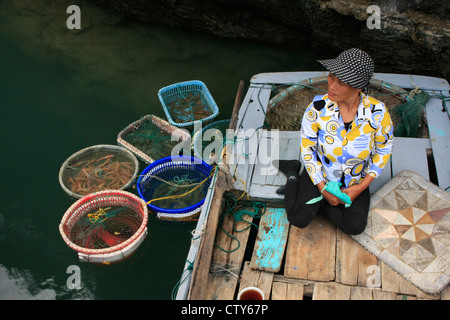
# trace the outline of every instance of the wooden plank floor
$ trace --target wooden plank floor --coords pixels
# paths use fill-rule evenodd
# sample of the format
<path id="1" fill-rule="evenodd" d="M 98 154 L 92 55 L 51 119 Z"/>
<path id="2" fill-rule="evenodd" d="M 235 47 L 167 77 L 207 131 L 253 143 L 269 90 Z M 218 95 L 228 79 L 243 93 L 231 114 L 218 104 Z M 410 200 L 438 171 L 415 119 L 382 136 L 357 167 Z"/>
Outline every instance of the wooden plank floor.
<path id="1" fill-rule="evenodd" d="M 238 292 L 246 286 L 257 286 L 264 292 L 266 299 L 281 300 L 323 299 L 330 300 L 381 300 L 450 299 L 450 287 L 445 288 L 439 295 L 431 295 L 421 291 L 389 267 L 383 263 L 349 236 L 338 230 L 325 218 L 319 215 L 307 228 L 301 229 L 290 225 L 288 236 L 280 227 L 280 236 L 286 237 L 287 243 L 283 256 L 283 266 L 279 271 L 273 270 L 269 272 L 267 268 L 258 268 L 252 260 L 258 247 L 258 241 L 264 241 L 264 237 L 257 236 L 260 230 L 252 232 L 248 229 L 243 232 L 232 231 L 233 219 L 231 214 L 224 219 L 223 229 L 229 232 L 235 239 L 222 232 L 218 232 L 216 240 L 217 245 L 213 253 L 213 262 L 210 270 L 206 299 L 219 300 L 229 300 L 236 299 Z M 260 219 L 254 219 L 247 217 L 245 221 L 236 222 L 235 229 L 240 230 L 252 222 L 258 224 Z M 281 209 L 273 210 L 268 209 L 265 214 L 274 215 Z M 263 222 L 262 228 L 267 227 L 267 222 Z M 233 250 L 238 247 L 236 238 L 240 244 L 238 250 Z M 269 216 L 264 221 L 270 221 Z M 232 251 L 228 253 L 223 250 Z"/>

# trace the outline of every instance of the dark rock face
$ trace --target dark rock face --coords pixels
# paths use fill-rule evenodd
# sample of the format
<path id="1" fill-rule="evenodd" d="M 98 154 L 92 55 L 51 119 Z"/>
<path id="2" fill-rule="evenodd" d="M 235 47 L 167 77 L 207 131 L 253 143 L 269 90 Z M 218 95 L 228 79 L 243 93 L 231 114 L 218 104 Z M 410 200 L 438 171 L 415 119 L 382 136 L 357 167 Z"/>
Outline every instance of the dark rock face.
<path id="1" fill-rule="evenodd" d="M 326 49 L 332 57 L 341 51 L 353 47 L 358 47 L 370 53 L 376 61 L 376 71 L 420 74 L 450 78 L 450 2 L 438 0 L 380 0 L 376 1 L 360 0 L 341 1 L 337 0 L 211 0 L 207 1 L 193 0 L 89 0 L 90 2 L 106 8 L 118 15 L 151 23 L 160 23 L 171 26 L 207 32 L 223 37 L 247 39 L 289 46 L 307 46 Z M 374 12 L 366 9 L 371 5 L 377 5 L 379 9 L 379 28 L 369 27 L 368 18 L 375 19 Z"/>

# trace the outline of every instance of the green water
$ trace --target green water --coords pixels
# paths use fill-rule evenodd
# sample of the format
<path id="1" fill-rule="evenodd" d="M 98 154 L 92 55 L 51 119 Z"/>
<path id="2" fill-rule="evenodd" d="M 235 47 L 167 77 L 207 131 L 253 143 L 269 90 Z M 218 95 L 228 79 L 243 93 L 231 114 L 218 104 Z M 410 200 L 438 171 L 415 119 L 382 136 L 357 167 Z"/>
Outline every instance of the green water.
<path id="1" fill-rule="evenodd" d="M 149 222 L 149 235 L 132 257 L 116 265 L 100 266 L 79 262 L 76 253 L 67 247 L 59 234 L 58 225 L 64 213 L 75 200 L 69 197 L 58 184 L 58 172 L 65 159 L 80 149 L 99 144 L 116 144 L 117 133 L 130 123 L 149 113 L 165 117 L 156 92 L 164 86 L 177 82 L 196 79 L 205 82 L 219 106 L 221 114 L 215 119 L 226 119 L 230 116 L 239 80 L 244 79 L 247 85 L 252 75 L 263 72 L 310 70 L 318 69 L 315 58 L 321 58 L 308 49 L 288 49 L 234 40 L 221 39 L 202 34 L 120 20 L 82 1 L 4 0 L 0 2 L 0 72 L 1 140 L 0 266 L 0 299 L 170 299 L 172 290 L 182 273 L 195 223 L 180 224 L 160 221 L 151 215 Z M 80 4 L 82 30 L 67 30 L 66 25 L 68 4 Z M 80 266 L 82 289 L 68 289 L 66 282 L 69 276 L 66 269 L 72 265 Z M 140 171 L 147 166 L 141 162 Z"/>

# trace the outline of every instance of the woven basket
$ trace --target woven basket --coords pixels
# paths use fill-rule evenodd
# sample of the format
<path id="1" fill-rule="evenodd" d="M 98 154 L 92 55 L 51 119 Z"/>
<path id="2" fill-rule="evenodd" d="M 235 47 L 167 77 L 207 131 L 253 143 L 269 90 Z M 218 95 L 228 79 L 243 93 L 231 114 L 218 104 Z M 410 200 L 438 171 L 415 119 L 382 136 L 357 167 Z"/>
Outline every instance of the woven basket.
<path id="1" fill-rule="evenodd" d="M 300 130 L 301 123 L 304 112 L 316 95 L 322 95 L 326 94 L 328 85 L 326 76 L 307 79 L 282 90 L 269 101 L 269 103 L 266 114 L 266 125 L 271 129 L 277 129 L 283 131 L 296 131 Z M 377 99 L 384 102 L 392 118 L 394 126 L 400 121 L 396 119 L 392 110 L 397 106 L 405 101 L 409 93 L 401 87 L 376 79 L 371 79 L 369 87 L 368 94 Z M 429 130 L 423 130 L 425 134 Z"/>
<path id="2" fill-rule="evenodd" d="M 141 160 L 145 163 L 149 164 L 157 160 L 171 155 L 172 148 L 178 143 L 178 140 L 185 141 L 190 141 L 190 134 L 186 131 L 170 124 L 166 121 L 154 115 L 147 115 L 130 124 L 119 133 L 117 137 L 117 143 L 131 151 Z M 165 137 L 170 141 L 171 137 L 175 137 L 177 141 L 170 142 L 166 142 L 162 146 L 157 139 L 153 139 L 150 137 L 146 137 L 147 132 L 150 127 L 160 130 L 159 134 L 161 137 Z"/>
<path id="3" fill-rule="evenodd" d="M 67 245 L 78 253 L 80 261 L 86 262 L 107 264 L 119 262 L 127 258 L 137 249 L 144 239 L 147 234 L 148 212 L 147 206 L 140 198 L 135 195 L 125 191 L 115 190 L 108 190 L 91 194 L 81 198 L 77 201 L 67 210 L 62 219 L 59 226 L 60 234 Z M 82 220 L 89 219 L 89 214 L 99 209 L 111 206 L 125 208 L 129 212 L 134 213 L 137 218 L 133 223 L 136 229 L 133 235 L 114 245 L 106 248 L 95 249 L 78 245 L 74 242 L 77 236 L 75 232 L 81 230 L 77 227 Z M 97 234 L 101 233 L 106 233 L 105 229 L 100 228 L 85 237 L 91 236 L 105 237 Z M 125 219 L 118 213 L 115 218 L 119 218 Z M 137 222 L 141 224 L 136 227 Z M 87 225 L 92 222 L 86 222 Z"/>
<path id="4" fill-rule="evenodd" d="M 96 145 L 80 150 L 69 157 L 62 165 L 59 172 L 59 182 L 64 191 L 71 196 L 75 198 L 80 198 L 90 193 L 111 189 L 124 190 L 130 187 L 133 183 L 139 171 L 139 163 L 134 154 L 121 146 L 109 145 Z M 107 176 L 109 169 L 106 164 L 108 156 L 112 159 L 116 159 L 119 164 L 127 165 L 127 171 L 130 171 L 122 177 L 118 172 L 117 176 Z M 87 183 L 84 188 L 75 187 L 75 183 Z M 121 170 L 120 166 L 117 170 Z"/>
<path id="5" fill-rule="evenodd" d="M 220 113 L 217 105 L 211 94 L 206 86 L 202 81 L 194 80 L 173 84 L 160 89 L 158 92 L 158 96 L 169 123 L 178 127 L 189 127 L 193 126 L 195 121 L 200 121 L 204 123 L 211 121 Z"/>
<path id="6" fill-rule="evenodd" d="M 203 152 L 208 145 L 214 143 L 211 139 L 222 138 L 221 144 L 222 148 L 225 146 L 227 130 L 229 128 L 230 120 L 221 120 L 210 123 L 206 126 L 200 131 L 200 130 L 194 134 L 192 145 L 193 145 L 194 157 L 201 159 L 207 163 L 210 164 L 214 163 L 220 156 L 222 149 L 218 150 L 214 150 L 219 154 L 212 155 L 214 154 L 205 155 L 204 157 Z M 212 128 L 220 132 L 212 131 L 212 136 L 205 137 L 205 133 L 209 133 Z"/>

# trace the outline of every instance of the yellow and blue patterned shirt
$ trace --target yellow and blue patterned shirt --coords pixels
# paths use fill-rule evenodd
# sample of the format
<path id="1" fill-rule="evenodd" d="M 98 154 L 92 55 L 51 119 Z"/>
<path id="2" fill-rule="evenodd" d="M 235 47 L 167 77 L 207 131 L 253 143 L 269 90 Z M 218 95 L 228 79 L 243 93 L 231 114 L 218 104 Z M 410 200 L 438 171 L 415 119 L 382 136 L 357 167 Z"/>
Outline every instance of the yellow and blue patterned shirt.
<path id="1" fill-rule="evenodd" d="M 342 175 L 345 188 L 357 183 L 368 174 L 375 178 L 379 176 L 382 170 L 388 162 L 392 152 L 393 136 L 393 127 L 391 118 L 384 104 L 376 99 L 362 93 L 356 116 L 347 131 L 340 116 L 338 104 L 328 99 L 328 95 L 316 96 L 312 102 L 305 111 L 301 126 L 301 155 L 305 168 L 314 184 L 324 181 L 341 181 Z"/>

